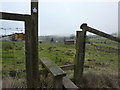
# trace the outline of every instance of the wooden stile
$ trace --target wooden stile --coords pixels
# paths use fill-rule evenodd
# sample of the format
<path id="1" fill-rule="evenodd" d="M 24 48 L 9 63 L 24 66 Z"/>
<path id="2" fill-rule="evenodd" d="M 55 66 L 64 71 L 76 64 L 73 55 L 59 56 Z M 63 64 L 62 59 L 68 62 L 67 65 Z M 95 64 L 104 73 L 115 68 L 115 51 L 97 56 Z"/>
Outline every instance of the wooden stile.
<path id="1" fill-rule="evenodd" d="M 53 85 L 55 90 L 58 88 L 58 89 L 62 90 L 63 83 L 62 82 L 64 76 L 66 76 L 66 73 L 58 66 L 53 62 L 51 60 L 47 59 L 40 59 L 41 63 L 45 68 L 48 72 L 52 74 L 54 79 L 54 84 Z"/>
<path id="2" fill-rule="evenodd" d="M 31 15 L 22 14 L 8 13 L 4 12 L 0 12 L 0 15 L 1 13 L 2 17 L 0 17 L 0 19 L 10 20 L 25 21 L 25 47 L 26 61 L 26 65 L 27 81 L 27 88 L 38 88 L 39 79 L 38 62 L 38 0 L 32 0 L 31 3 Z M 32 12 L 34 7 L 35 8 L 37 9 L 37 12 L 35 13 Z"/>

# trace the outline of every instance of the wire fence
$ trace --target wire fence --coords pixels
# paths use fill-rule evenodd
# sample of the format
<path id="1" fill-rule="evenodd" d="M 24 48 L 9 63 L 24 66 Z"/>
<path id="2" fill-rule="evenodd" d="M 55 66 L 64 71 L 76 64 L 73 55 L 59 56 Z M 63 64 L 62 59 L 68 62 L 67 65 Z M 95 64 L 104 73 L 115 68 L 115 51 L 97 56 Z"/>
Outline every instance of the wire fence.
<path id="1" fill-rule="evenodd" d="M 85 60 L 85 64 L 87 64 L 89 68 L 88 70 L 92 70 L 97 72 L 106 73 L 106 74 L 109 73 L 114 74 L 116 73 L 117 75 L 118 71 L 118 43 L 114 41 L 98 36 L 94 36 L 96 37 L 87 37 L 86 46 Z"/>
<path id="2" fill-rule="evenodd" d="M 0 27 L 0 31 L 3 33 L 0 35 L 0 40 L 2 43 L 2 74 L 3 78 L 6 77 L 21 77 L 25 76 L 25 71 L 26 73 L 25 66 L 25 40 L 22 38 L 20 37 L 23 37 L 25 35 L 24 32 L 25 31 L 24 28 L 10 28 Z"/>

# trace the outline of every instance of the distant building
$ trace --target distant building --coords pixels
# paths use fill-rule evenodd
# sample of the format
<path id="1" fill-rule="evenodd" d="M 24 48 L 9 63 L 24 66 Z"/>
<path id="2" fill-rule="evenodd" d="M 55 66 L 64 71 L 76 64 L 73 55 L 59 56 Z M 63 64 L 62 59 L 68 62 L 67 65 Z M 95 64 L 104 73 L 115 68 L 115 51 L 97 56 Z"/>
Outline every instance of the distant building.
<path id="1" fill-rule="evenodd" d="M 112 33 L 111 35 L 115 37 L 118 37 L 119 36 L 118 33 Z"/>
<path id="2" fill-rule="evenodd" d="M 0 41 L 21 41 L 25 40 L 25 34 L 23 33 L 14 33 L 16 34 L 5 35 L 1 37 L 0 36 Z"/>
<path id="3" fill-rule="evenodd" d="M 74 44 L 75 43 L 74 39 L 66 39 L 65 41 L 64 39 L 64 44 L 71 45 L 69 44 Z"/>
<path id="4" fill-rule="evenodd" d="M 23 33 L 17 33 L 13 34 L 15 38 L 13 39 L 15 40 L 22 41 L 20 40 L 25 40 L 25 34 Z"/>

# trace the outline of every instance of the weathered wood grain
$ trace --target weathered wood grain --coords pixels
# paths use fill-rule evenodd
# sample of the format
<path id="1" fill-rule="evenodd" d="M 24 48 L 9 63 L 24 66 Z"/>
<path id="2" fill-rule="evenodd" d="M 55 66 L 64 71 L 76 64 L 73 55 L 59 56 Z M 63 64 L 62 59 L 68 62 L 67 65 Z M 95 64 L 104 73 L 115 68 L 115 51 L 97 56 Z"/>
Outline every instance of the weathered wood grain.
<path id="1" fill-rule="evenodd" d="M 74 80 L 76 85 L 80 85 L 78 84 L 82 83 L 83 72 L 84 66 L 85 52 L 85 47 L 86 35 L 86 31 L 77 31 L 77 35 L 76 39 L 77 37 L 76 42 L 76 53 L 75 62 L 74 75 Z"/>
<path id="2" fill-rule="evenodd" d="M 10 13 L 4 12 L 0 12 L 1 17 L 0 18 L 0 19 L 11 20 L 24 21 L 28 18 L 26 17 L 30 17 L 31 16 L 26 14 L 22 14 Z"/>
<path id="3" fill-rule="evenodd" d="M 86 31 L 89 31 L 90 32 L 98 35 L 109 39 L 120 43 L 120 38 L 118 38 L 103 32 L 96 29 L 92 28 L 88 26 L 86 25 L 88 24 L 83 23 L 85 24 L 82 24 L 80 28 Z"/>
<path id="4" fill-rule="evenodd" d="M 26 64 L 27 80 L 27 87 L 30 88 L 37 88 L 39 83 L 39 77 L 38 62 L 38 12 L 34 14 L 33 12 L 32 14 L 32 8 L 35 7 L 38 9 L 38 2 L 31 2 L 31 14 L 30 18 L 28 17 L 26 18 L 25 23 L 25 30 L 26 28 L 25 33 L 26 37 L 25 40 L 25 44 L 26 60 Z"/>
<path id="5" fill-rule="evenodd" d="M 55 77 L 62 76 L 66 76 L 66 73 L 58 66 L 53 62 L 51 60 L 47 59 L 40 59 L 41 62 L 48 71 Z"/>
<path id="6" fill-rule="evenodd" d="M 62 90 L 62 84 L 63 86 L 62 81 L 64 76 L 66 76 L 66 73 L 58 66 L 53 62 L 51 60 L 47 59 L 43 58 L 45 59 L 40 59 L 41 63 L 45 68 L 47 71 L 53 75 L 54 81 L 53 85 L 55 90 L 58 89 Z"/>

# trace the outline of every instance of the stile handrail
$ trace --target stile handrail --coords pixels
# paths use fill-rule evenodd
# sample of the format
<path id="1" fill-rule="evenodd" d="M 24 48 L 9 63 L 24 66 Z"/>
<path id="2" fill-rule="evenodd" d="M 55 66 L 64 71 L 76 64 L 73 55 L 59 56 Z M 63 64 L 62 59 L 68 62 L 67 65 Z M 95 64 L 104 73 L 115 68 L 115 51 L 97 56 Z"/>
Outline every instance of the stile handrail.
<path id="1" fill-rule="evenodd" d="M 79 27 L 84 30 L 98 35 L 109 39 L 117 42 L 120 43 L 120 38 L 116 37 L 113 36 L 98 30 L 90 27 L 86 25 L 88 24 L 84 23 Z"/>

